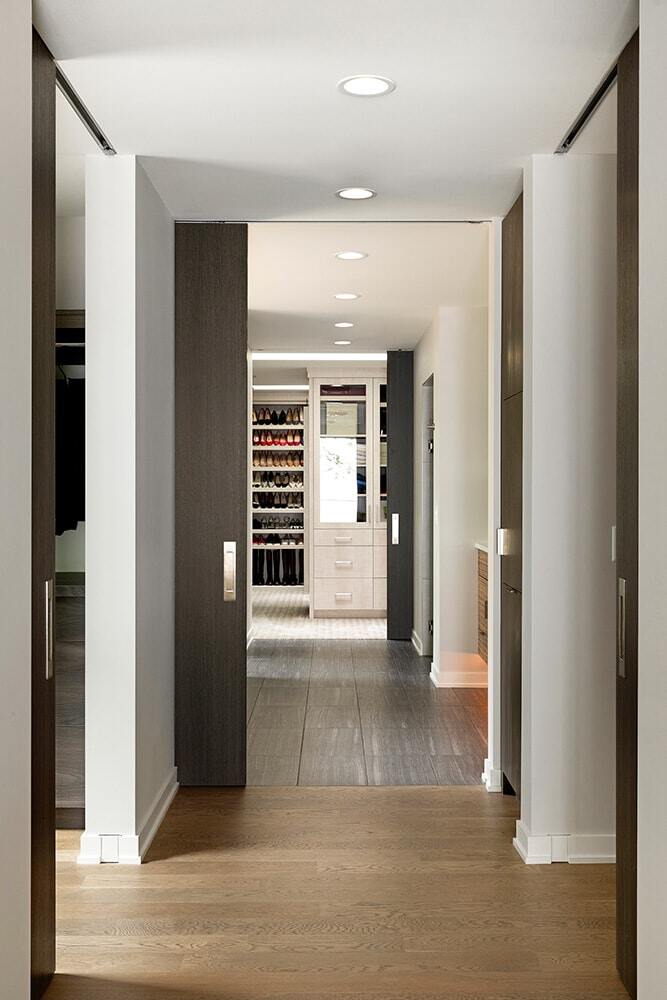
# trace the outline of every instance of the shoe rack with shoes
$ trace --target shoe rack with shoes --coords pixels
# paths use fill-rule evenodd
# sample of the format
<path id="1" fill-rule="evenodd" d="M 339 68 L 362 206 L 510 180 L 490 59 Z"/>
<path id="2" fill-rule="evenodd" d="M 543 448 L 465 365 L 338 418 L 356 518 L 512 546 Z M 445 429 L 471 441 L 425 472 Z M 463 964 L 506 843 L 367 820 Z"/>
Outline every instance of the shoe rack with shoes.
<path id="1" fill-rule="evenodd" d="M 252 574 L 253 586 L 303 586 L 305 582 L 306 496 L 306 444 L 305 439 L 306 403 L 254 402 L 251 413 L 252 453 L 251 488 Z"/>

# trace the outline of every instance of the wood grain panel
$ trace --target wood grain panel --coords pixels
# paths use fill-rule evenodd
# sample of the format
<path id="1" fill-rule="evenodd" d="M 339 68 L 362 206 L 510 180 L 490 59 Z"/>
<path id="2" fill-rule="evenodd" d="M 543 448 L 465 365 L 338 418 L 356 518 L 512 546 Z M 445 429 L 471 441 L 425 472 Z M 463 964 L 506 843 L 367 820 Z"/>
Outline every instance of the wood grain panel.
<path id="1" fill-rule="evenodd" d="M 37 33 L 33 31 L 32 68 L 32 155 L 32 602 L 32 856 L 31 879 L 31 991 L 33 998 L 41 996 L 48 984 L 55 968 L 55 694 L 53 677 L 47 680 L 45 647 L 46 617 L 45 583 L 55 578 L 55 66 L 51 54 Z"/>
<path id="2" fill-rule="evenodd" d="M 125 868 L 120 879 L 106 866 L 83 869 L 75 864 L 77 834 L 59 833 L 59 969 L 48 1000 L 349 1000 L 620 1000 L 626 995 L 614 967 L 614 866 L 525 866 L 510 846 L 517 814 L 515 800 L 487 794 L 483 788 L 346 788 L 181 789 L 151 848 L 145 865 Z"/>
<path id="3" fill-rule="evenodd" d="M 521 685 L 522 497 L 523 431 L 523 198 L 521 194 L 503 222 L 502 239 L 502 252 L 501 439 L 501 525 L 509 532 L 509 552 L 501 558 L 501 760 L 505 783 L 520 796 L 521 750 Z"/>
<path id="4" fill-rule="evenodd" d="M 502 337 L 501 390 L 502 398 L 506 399 L 523 389 L 523 266 L 518 266 L 523 256 L 523 194 L 521 194 L 504 220 L 502 228 Z"/>
<path id="5" fill-rule="evenodd" d="M 387 482 L 388 504 L 387 567 L 387 639 L 411 641 L 413 626 L 413 512 L 414 504 L 412 475 L 414 448 L 413 423 L 413 351 L 389 351 L 387 355 Z M 391 515 L 398 512 L 400 519 L 399 545 L 391 545 Z"/>
<path id="6" fill-rule="evenodd" d="M 637 701 L 638 551 L 638 282 L 639 54 L 639 39 L 636 33 L 620 57 L 618 69 L 618 134 L 617 325 L 617 574 L 626 581 L 625 616 L 625 677 L 617 676 L 616 701 L 617 727 L 617 958 L 620 974 L 631 996 L 636 997 L 637 986 Z"/>
<path id="7" fill-rule="evenodd" d="M 477 582 L 478 589 L 477 594 L 478 643 L 478 654 L 488 663 L 488 556 L 486 552 L 477 549 L 477 565 L 478 569 Z"/>
<path id="8" fill-rule="evenodd" d="M 247 346 L 247 226 L 240 225 L 180 223 L 176 225 L 175 346 L 176 374 L 176 752 L 180 783 L 186 785 L 244 785 L 246 762 L 246 642 Z M 223 542 L 229 540 L 237 543 L 236 601 L 223 601 Z"/>
<path id="9" fill-rule="evenodd" d="M 521 650 L 521 625 L 522 597 L 520 593 L 502 583 L 501 590 L 501 652 L 502 672 L 501 695 L 501 749 L 503 774 L 512 791 L 519 796 L 521 787 Z"/>

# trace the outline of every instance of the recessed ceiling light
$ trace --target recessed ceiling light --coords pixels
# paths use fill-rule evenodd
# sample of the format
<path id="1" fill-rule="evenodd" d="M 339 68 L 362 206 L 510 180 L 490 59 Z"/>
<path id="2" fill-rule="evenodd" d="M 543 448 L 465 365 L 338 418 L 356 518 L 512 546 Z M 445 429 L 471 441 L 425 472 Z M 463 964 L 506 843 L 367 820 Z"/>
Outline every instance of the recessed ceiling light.
<path id="1" fill-rule="evenodd" d="M 357 261 L 365 258 L 369 255 L 361 251 L 351 250 L 336 252 L 335 257 L 341 260 L 346 260 Z"/>
<path id="2" fill-rule="evenodd" d="M 361 297 L 359 293 L 344 292 L 334 294 L 334 299 L 347 301 L 348 300 L 355 300 Z"/>
<path id="3" fill-rule="evenodd" d="M 333 343 L 337 346 L 347 346 L 351 345 L 352 342 L 349 340 L 337 340 Z"/>
<path id="4" fill-rule="evenodd" d="M 337 322 L 333 325 L 337 328 L 352 328 L 354 325 L 354 323 L 345 321 L 346 322 Z"/>
<path id="5" fill-rule="evenodd" d="M 344 200 L 367 200 L 376 196 L 376 192 L 370 188 L 360 187 L 348 187 L 338 190 L 336 193 L 337 197 Z"/>
<path id="6" fill-rule="evenodd" d="M 337 86 L 340 90 L 349 95 L 361 97 L 372 97 L 385 95 L 392 92 L 396 87 L 395 82 L 388 78 L 374 75 L 355 75 L 340 80 Z"/>

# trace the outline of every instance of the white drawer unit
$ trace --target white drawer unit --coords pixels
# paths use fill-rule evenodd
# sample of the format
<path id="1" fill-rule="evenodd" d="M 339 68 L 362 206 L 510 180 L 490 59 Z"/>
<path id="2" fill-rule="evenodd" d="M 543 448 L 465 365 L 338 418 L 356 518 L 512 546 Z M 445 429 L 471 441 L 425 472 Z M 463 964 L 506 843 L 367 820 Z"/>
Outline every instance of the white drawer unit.
<path id="1" fill-rule="evenodd" d="M 327 611 L 344 612 L 370 610 L 374 607 L 373 581 L 370 577 L 366 579 L 315 579 L 314 586 L 315 607 L 316 611 Z"/>
<path id="2" fill-rule="evenodd" d="M 387 531 L 386 527 L 383 528 L 375 528 L 373 531 L 373 537 L 374 545 L 379 546 L 387 546 Z"/>
<path id="3" fill-rule="evenodd" d="M 387 550 L 386 545 L 375 545 L 373 549 L 373 576 L 377 578 L 386 578 L 387 574 Z"/>
<path id="4" fill-rule="evenodd" d="M 377 611 L 386 611 L 387 607 L 387 582 L 386 578 L 382 579 L 375 578 L 373 582 L 373 608 Z"/>
<path id="5" fill-rule="evenodd" d="M 369 546 L 364 547 L 356 546 L 317 546 L 314 551 L 314 574 L 316 578 L 373 578 L 373 549 Z"/>
<path id="6" fill-rule="evenodd" d="M 358 529 L 354 528 L 348 529 L 343 528 L 339 529 L 315 529 L 314 534 L 314 546 L 371 546 L 373 543 L 373 532 L 369 529 Z"/>

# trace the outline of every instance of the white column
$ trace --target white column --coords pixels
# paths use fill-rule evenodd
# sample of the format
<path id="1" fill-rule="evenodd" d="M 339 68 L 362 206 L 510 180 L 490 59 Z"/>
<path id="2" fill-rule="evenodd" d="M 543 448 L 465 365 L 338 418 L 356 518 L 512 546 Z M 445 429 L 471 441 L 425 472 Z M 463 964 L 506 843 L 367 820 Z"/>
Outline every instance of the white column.
<path id="1" fill-rule="evenodd" d="M 2 7 L 3 57 L 0 61 L 0 133 L 2 137 L 2 183 L 0 187 L 0 217 L 3 223 L 0 244 L 0 351 L 0 531 L 0 613 L 0 853 L 0 964 L 3 996 L 27 1000 L 30 993 L 30 861 L 31 735 L 30 712 L 31 644 L 31 134 L 31 7 L 23 0 L 6 0 Z"/>
<path id="2" fill-rule="evenodd" d="M 667 671 L 665 667 L 667 644 L 667 547 L 665 525 L 667 506 L 667 464 L 665 458 L 665 434 L 667 427 L 667 338 L 666 334 L 667 298 L 666 264 L 667 200 L 665 173 L 667 162 L 667 122 L 665 114 L 667 71 L 664 48 L 667 37 L 667 5 L 657 0 L 640 0 L 639 294 L 639 537 L 638 792 L 638 1000 L 648 1000 L 663 995 L 667 978 L 667 950 L 664 945 L 667 922 L 667 857 L 664 838 L 667 830 L 667 804 L 660 782 L 667 754 Z"/>
<path id="3" fill-rule="evenodd" d="M 534 156 L 526 169 L 524 199 L 524 385 L 522 799 L 515 845 L 528 863 L 608 861 L 615 857 L 615 738 L 614 569 L 611 559 L 611 529 L 615 521 L 616 157 L 571 155 Z"/>
<path id="4" fill-rule="evenodd" d="M 174 223 L 135 156 L 95 157 L 86 160 L 86 312 L 87 316 L 86 517 L 86 830 L 82 837 L 80 862 L 95 863 L 104 860 L 139 863 L 176 790 L 173 737 L 174 521 L 173 444 L 174 396 L 173 349 Z"/>

